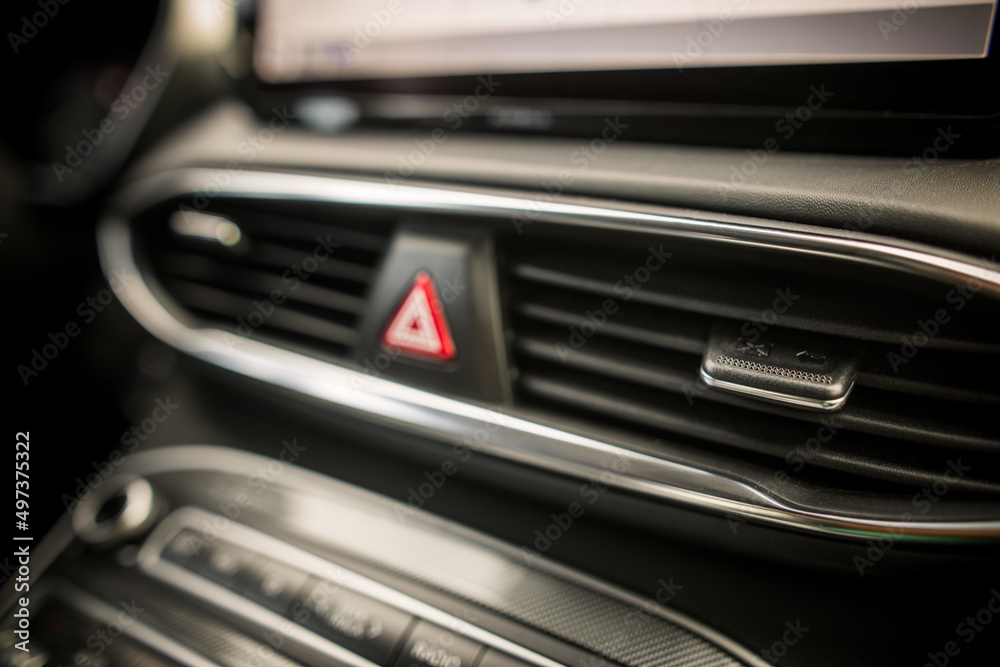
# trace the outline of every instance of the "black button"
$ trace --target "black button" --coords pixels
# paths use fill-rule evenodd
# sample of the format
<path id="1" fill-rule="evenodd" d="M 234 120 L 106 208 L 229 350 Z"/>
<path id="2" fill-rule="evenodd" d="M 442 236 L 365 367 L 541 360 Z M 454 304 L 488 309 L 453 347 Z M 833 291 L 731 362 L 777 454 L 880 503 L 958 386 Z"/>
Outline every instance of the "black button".
<path id="1" fill-rule="evenodd" d="M 451 632 L 445 628 L 421 621 L 414 626 L 396 661 L 395 667 L 472 667 L 483 646 L 475 642 Z"/>
<path id="2" fill-rule="evenodd" d="M 386 665 L 395 647 L 402 637 L 412 618 L 409 614 L 343 588 L 334 582 L 310 577 L 296 597 L 288 615 L 298 623 L 369 660 L 381 665 Z"/>
<path id="3" fill-rule="evenodd" d="M 714 326 L 702 361 L 701 376 L 706 384 L 716 389 L 739 393 L 752 398 L 810 409 L 835 410 L 843 406 L 855 383 L 863 355 L 862 347 L 846 340 L 773 327 L 766 327 L 748 333 L 736 325 L 719 323 Z"/>
<path id="4" fill-rule="evenodd" d="M 492 649 L 488 649 L 483 655 L 479 663 L 478 667 L 533 667 L 531 664 L 503 653 L 496 651 Z"/>
<path id="5" fill-rule="evenodd" d="M 253 552 L 222 541 L 208 541 L 193 531 L 186 530 L 179 532 L 167 546 L 163 554 L 166 559 L 182 566 L 230 589 L 239 592 L 246 588 L 246 567 L 254 556 Z"/>
<path id="6" fill-rule="evenodd" d="M 209 542 L 192 530 L 182 530 L 167 544 L 162 553 L 162 558 L 186 568 L 199 573 L 207 566 L 209 548 Z"/>
<path id="7" fill-rule="evenodd" d="M 296 594 L 308 577 L 306 573 L 279 562 L 273 561 L 261 555 L 256 555 L 245 569 L 246 588 L 242 591 L 247 598 L 278 613 L 283 614 L 287 611 L 294 599 Z"/>
<path id="8" fill-rule="evenodd" d="M 246 588 L 247 566 L 254 556 L 252 552 L 225 542 L 210 543 L 206 562 L 201 572 L 204 576 L 234 591 L 241 591 Z"/>

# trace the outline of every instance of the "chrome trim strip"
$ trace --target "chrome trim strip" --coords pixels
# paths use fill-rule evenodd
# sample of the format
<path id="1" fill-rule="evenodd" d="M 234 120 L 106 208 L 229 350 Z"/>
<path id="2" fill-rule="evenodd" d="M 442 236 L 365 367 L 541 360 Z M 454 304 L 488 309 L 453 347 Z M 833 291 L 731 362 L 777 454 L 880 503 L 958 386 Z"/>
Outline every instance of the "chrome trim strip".
<path id="1" fill-rule="evenodd" d="M 191 667 L 220 667 L 219 664 L 195 652 L 168 636 L 136 619 L 124 626 L 123 634 L 165 656 Z M 121 610 L 64 580 L 58 579 L 49 583 L 49 595 L 64 602 L 85 615 L 109 625 L 116 622 Z"/>
<path id="2" fill-rule="evenodd" d="M 98 230 L 98 243 L 102 266 L 118 297 L 138 322 L 164 342 L 196 358 L 244 376 L 322 400 L 354 415 L 386 421 L 403 430 L 461 438 L 486 425 L 495 427 L 479 450 L 490 455 L 584 479 L 611 475 L 611 486 L 720 513 L 734 513 L 760 522 L 849 539 L 890 536 L 895 540 L 925 539 L 974 540 L 1000 538 L 1000 519 L 980 521 L 906 521 L 902 512 L 881 518 L 864 518 L 822 507 L 804 507 L 750 481 L 652 456 L 604 442 L 378 378 L 246 338 L 238 347 L 226 343 L 228 334 L 215 328 L 191 329 L 176 319 L 155 297 L 136 266 L 127 217 L 156 202 L 213 184 L 213 170 L 199 168 L 167 172 L 136 183 L 122 192 Z M 540 201 L 531 198 L 329 177 L 243 171 L 230 174 L 230 184 L 218 197 L 277 198 L 479 215 L 530 215 L 532 220 L 566 224 L 596 225 L 689 238 L 782 249 L 879 265 L 954 283 L 974 279 L 982 281 L 982 291 L 1000 296 L 1000 273 L 967 257 L 890 239 L 861 241 L 837 230 L 803 231 L 699 220 L 554 200 Z"/>
<path id="3" fill-rule="evenodd" d="M 765 227 L 760 220 L 745 218 L 745 222 L 717 221 L 683 217 L 669 213 L 651 213 L 652 207 L 639 207 L 617 202 L 597 206 L 595 201 L 563 197 L 502 194 L 417 185 L 400 185 L 361 179 L 245 170 L 227 174 L 229 184 L 220 189 L 215 169 L 189 168 L 167 171 L 128 185 L 111 204 L 120 213 L 133 213 L 146 205 L 176 196 L 201 193 L 208 198 L 291 199 L 455 214 L 460 213 L 484 216 L 520 216 L 528 224 L 535 222 L 608 227 L 625 231 L 655 233 L 684 239 L 700 239 L 852 260 L 934 278 L 953 284 L 973 278 L 984 281 L 983 289 L 1000 298 L 1000 270 L 968 256 L 918 243 L 866 234 L 863 241 L 858 234 L 843 230 L 788 224 L 778 227 Z"/>
<path id="4" fill-rule="evenodd" d="M 854 386 L 853 382 L 844 394 L 834 399 L 815 399 L 772 391 L 718 379 L 712 376 L 703 367 L 699 370 L 701 379 L 710 387 L 735 393 L 770 402 L 831 412 L 840 409 L 846 402 Z"/>
<path id="5" fill-rule="evenodd" d="M 456 633 L 540 667 L 562 667 L 558 663 L 409 596 L 320 557 L 254 529 L 235 522 L 229 522 L 221 540 L 263 555 L 306 572 L 332 581 L 339 585 L 446 628 Z M 276 627 L 281 624 L 285 636 L 333 659 L 355 667 L 379 667 L 373 663 L 274 612 L 224 588 L 210 580 L 160 558 L 162 551 L 173 537 L 185 527 L 199 532 L 197 526 L 211 523 L 218 516 L 199 508 L 189 506 L 174 510 L 146 541 L 139 554 L 139 564 L 147 574 L 265 627 Z M 286 625 L 294 629 L 285 632 Z"/>

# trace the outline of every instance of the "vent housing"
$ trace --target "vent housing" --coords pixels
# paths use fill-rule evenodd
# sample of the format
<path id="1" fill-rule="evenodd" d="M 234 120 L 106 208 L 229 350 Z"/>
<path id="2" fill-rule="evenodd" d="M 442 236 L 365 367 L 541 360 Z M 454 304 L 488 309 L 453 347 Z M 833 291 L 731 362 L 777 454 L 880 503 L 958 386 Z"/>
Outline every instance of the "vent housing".
<path id="1" fill-rule="evenodd" d="M 358 342 L 358 326 L 364 311 L 369 290 L 390 238 L 392 220 L 352 207 L 321 207 L 299 202 L 228 200 L 214 201 L 202 211 L 193 211 L 189 201 L 171 201 L 142 215 L 135 226 L 137 255 L 141 266 L 146 266 L 162 301 L 177 312 L 173 314 L 192 328 L 213 327 L 228 333 L 235 347 L 241 339 L 251 338 L 337 362 L 348 361 Z M 202 223 L 207 216 L 232 222 L 239 230 L 238 241 L 231 232 L 223 241 L 183 232 L 200 226 L 184 220 Z"/>
<path id="2" fill-rule="evenodd" d="M 588 435 L 599 435 L 653 454 L 669 443 L 671 454 L 711 455 L 720 470 L 736 470 L 749 463 L 781 480 L 811 481 L 832 489 L 851 489 L 867 493 L 909 493 L 940 480 L 953 461 L 972 468 L 966 475 L 949 474 L 951 492 L 996 500 L 1000 491 L 1000 436 L 994 415 L 1000 406 L 1000 303 L 970 285 L 948 285 L 891 270 L 816 256 L 802 256 L 779 250 L 717 245 L 628 233 L 535 226 L 530 233 L 511 241 L 506 261 L 508 330 L 514 367 L 516 403 L 536 419 Z M 707 388 L 698 375 L 712 327 L 721 323 L 736 328 L 755 340 L 765 341 L 769 330 L 821 335 L 864 350 L 856 386 L 842 410 L 824 414 Z"/>

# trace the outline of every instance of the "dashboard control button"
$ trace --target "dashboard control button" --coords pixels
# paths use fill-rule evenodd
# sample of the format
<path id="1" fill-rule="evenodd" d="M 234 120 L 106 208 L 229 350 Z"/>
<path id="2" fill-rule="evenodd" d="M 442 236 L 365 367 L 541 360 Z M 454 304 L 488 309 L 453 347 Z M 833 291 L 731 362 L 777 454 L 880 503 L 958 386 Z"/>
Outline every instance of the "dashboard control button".
<path id="1" fill-rule="evenodd" d="M 173 537 L 163 550 L 162 555 L 163 559 L 181 566 L 187 569 L 200 573 L 207 562 L 209 547 L 208 541 L 192 530 L 182 530 Z"/>
<path id="2" fill-rule="evenodd" d="M 701 378 L 709 386 L 715 389 L 741 394 L 747 397 L 800 408 L 830 411 L 843 408 L 857 378 L 863 351 L 860 345 L 848 340 L 815 334 L 771 327 L 765 331 L 728 324 L 717 324 L 713 328 L 702 363 Z"/>
<path id="3" fill-rule="evenodd" d="M 479 644 L 439 626 L 421 621 L 414 626 L 396 661 L 395 667 L 472 667 L 483 647 Z"/>
<path id="4" fill-rule="evenodd" d="M 286 613 L 295 598 L 296 594 L 308 577 L 305 572 L 257 554 L 250 562 L 245 570 L 246 588 L 242 591 L 247 598 L 280 614 Z"/>
<path id="5" fill-rule="evenodd" d="M 217 542 L 210 544 L 208 555 L 203 570 L 203 574 L 214 581 L 234 590 L 240 590 L 244 588 L 243 584 L 247 566 L 254 555 L 252 552 L 225 542 Z"/>
<path id="6" fill-rule="evenodd" d="M 182 566 L 234 591 L 241 592 L 246 586 L 246 567 L 254 556 L 253 552 L 226 542 L 218 541 L 208 541 L 193 531 L 184 530 L 172 539 L 163 552 L 163 558 Z"/>
<path id="7" fill-rule="evenodd" d="M 367 659 L 380 665 L 386 665 L 413 618 L 409 614 L 346 589 L 331 581 L 310 577 L 296 597 L 289 614 L 296 622 Z"/>

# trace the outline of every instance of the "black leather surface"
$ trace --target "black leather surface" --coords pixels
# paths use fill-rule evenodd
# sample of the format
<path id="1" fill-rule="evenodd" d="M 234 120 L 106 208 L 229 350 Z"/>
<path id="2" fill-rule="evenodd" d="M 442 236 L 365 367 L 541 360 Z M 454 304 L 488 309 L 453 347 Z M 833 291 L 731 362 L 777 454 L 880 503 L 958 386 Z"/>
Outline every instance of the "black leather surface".
<path id="1" fill-rule="evenodd" d="M 133 177 L 175 166 L 232 164 L 234 168 L 318 169 L 365 174 L 401 183 L 421 181 L 485 185 L 619 199 L 849 229 L 925 242 L 987 258 L 1000 251 L 1000 160 L 950 160 L 933 149 L 934 137 L 928 137 L 928 159 L 825 155 L 758 150 L 687 147 L 627 142 L 628 128 L 609 144 L 576 139 L 444 133 L 364 130 L 326 137 L 283 123 L 280 117 L 260 119 L 241 104 L 225 103 L 207 112 L 151 153 L 131 173 Z"/>

